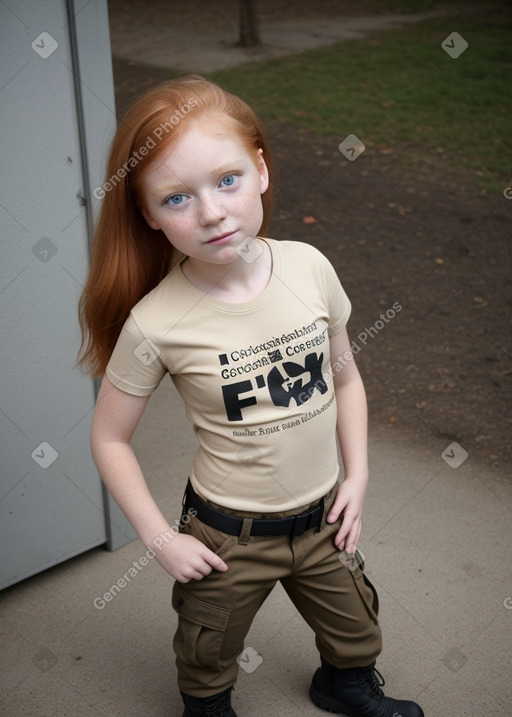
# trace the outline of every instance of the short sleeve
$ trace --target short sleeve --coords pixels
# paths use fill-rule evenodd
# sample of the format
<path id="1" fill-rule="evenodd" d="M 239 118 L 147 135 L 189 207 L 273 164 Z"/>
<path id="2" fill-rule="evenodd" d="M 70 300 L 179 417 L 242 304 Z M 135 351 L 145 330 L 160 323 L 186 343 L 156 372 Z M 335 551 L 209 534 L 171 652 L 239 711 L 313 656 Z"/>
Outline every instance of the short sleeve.
<path id="1" fill-rule="evenodd" d="M 351 303 L 344 289 L 332 264 L 325 257 L 325 279 L 329 312 L 328 333 L 330 337 L 335 335 L 341 331 L 347 324 L 351 313 Z"/>
<path id="2" fill-rule="evenodd" d="M 161 360 L 159 347 L 149 338 L 144 334 L 131 313 L 123 327 L 109 362 L 106 369 L 106 375 L 113 385 L 130 394 L 141 396 L 148 396 L 156 389 L 167 372 L 167 368 Z"/>

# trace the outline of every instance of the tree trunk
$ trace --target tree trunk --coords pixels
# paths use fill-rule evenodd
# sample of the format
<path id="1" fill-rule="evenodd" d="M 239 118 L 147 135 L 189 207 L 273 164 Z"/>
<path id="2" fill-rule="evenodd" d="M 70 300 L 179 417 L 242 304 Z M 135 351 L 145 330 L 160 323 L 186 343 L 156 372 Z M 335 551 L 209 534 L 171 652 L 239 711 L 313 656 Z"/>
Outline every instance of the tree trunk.
<path id="1" fill-rule="evenodd" d="M 257 19 L 256 14 L 256 0 L 239 0 L 240 10 L 240 39 L 239 44 L 243 47 L 254 47 L 261 44 Z"/>

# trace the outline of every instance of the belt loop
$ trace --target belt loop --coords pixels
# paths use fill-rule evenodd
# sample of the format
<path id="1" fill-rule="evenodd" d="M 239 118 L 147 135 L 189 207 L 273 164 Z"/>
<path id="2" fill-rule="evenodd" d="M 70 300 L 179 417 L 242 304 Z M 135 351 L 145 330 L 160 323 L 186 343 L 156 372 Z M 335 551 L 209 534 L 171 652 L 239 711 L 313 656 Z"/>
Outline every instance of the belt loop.
<path id="1" fill-rule="evenodd" d="M 251 534 L 253 519 L 251 518 L 244 517 L 242 527 L 239 535 L 238 542 L 241 545 L 247 545 Z"/>
<path id="2" fill-rule="evenodd" d="M 182 502 L 182 513 L 186 512 L 186 506 L 187 508 L 189 489 L 190 483 L 190 479 L 188 478 L 186 487 L 183 495 Z"/>
<path id="3" fill-rule="evenodd" d="M 325 506 L 325 500 L 323 497 L 320 502 L 321 514 L 321 518 L 317 527 L 315 531 L 315 533 L 319 533 L 326 525 L 327 512 Z"/>

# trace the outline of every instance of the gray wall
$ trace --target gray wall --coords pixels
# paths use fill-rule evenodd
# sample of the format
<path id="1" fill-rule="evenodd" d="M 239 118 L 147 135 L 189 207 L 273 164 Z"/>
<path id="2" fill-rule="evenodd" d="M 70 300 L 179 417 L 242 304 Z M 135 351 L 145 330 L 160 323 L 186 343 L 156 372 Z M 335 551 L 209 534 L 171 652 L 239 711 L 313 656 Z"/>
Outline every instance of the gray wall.
<path id="1" fill-rule="evenodd" d="M 79 340 L 76 310 L 88 264 L 90 234 L 98 202 L 92 195 L 94 187 L 101 185 L 106 148 L 116 126 L 106 0 L 71 2 L 60 0 L 8 0 L 0 5 L 0 124 L 2 155 L 0 174 L 1 259 L 0 284 L 2 390 L 0 408 L 1 462 L 0 487 L 0 589 L 90 548 L 106 543 L 115 548 L 135 535 L 105 493 L 90 455 L 89 442 L 90 420 L 95 398 L 95 383 L 74 367 Z"/>

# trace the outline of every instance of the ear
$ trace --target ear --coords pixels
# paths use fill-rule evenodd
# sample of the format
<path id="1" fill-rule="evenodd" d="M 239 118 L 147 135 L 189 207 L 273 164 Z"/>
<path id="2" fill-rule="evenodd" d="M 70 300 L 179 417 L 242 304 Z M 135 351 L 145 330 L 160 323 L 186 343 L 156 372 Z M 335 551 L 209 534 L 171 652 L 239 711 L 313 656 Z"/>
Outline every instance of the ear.
<path id="1" fill-rule="evenodd" d="M 143 204 L 138 202 L 137 205 L 140 211 L 149 227 L 155 230 L 160 230 L 160 225 L 154 220 L 146 209 Z"/>
<path id="2" fill-rule="evenodd" d="M 269 175 L 267 166 L 263 158 L 263 150 L 260 148 L 258 151 L 257 163 L 257 167 L 260 178 L 260 193 L 263 195 L 268 188 L 269 184 Z"/>

